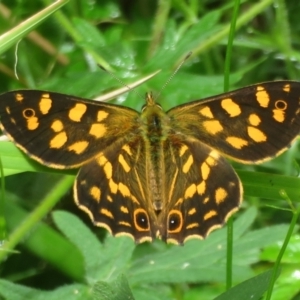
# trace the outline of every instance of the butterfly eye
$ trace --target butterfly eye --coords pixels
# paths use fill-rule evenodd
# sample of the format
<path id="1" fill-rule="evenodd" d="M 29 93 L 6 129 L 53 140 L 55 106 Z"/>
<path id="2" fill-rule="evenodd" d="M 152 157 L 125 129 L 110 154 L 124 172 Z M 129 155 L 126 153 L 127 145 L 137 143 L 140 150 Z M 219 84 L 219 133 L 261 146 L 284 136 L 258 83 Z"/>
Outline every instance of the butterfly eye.
<path id="1" fill-rule="evenodd" d="M 162 106 L 160 104 L 156 103 L 156 106 L 161 110 L 163 110 Z"/>
<path id="2" fill-rule="evenodd" d="M 182 214 L 180 211 L 176 210 L 171 210 L 171 211 L 168 216 L 168 232 L 171 233 L 175 233 L 180 232 L 181 228 L 182 228 L 183 222 Z"/>
<path id="3" fill-rule="evenodd" d="M 146 231 L 150 230 L 149 221 L 148 216 L 145 210 L 140 208 L 134 211 L 134 221 L 136 229 L 140 231 Z"/>
<path id="4" fill-rule="evenodd" d="M 161 110 L 163 110 L 162 106 L 160 104 L 156 103 L 155 102 L 155 106 Z M 145 110 L 149 105 L 145 104 L 144 106 L 143 104 L 141 111 L 144 112 Z"/>

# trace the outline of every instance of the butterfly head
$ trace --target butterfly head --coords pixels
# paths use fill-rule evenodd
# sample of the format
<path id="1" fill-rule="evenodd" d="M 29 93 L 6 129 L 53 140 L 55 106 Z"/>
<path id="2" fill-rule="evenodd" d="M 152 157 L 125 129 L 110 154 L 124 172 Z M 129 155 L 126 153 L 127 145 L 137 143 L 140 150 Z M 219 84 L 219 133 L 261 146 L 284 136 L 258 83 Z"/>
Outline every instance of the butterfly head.
<path id="1" fill-rule="evenodd" d="M 157 110 L 162 111 L 162 107 L 155 101 L 152 93 L 147 93 L 146 96 L 146 102 L 144 106 L 142 108 L 142 112 L 144 112 L 148 110 L 149 109 L 153 110 L 154 107 L 154 110 L 159 109 Z"/>
<path id="2" fill-rule="evenodd" d="M 156 105 L 156 103 L 154 99 L 153 95 L 150 91 L 149 93 L 146 93 L 146 106 L 152 106 Z"/>

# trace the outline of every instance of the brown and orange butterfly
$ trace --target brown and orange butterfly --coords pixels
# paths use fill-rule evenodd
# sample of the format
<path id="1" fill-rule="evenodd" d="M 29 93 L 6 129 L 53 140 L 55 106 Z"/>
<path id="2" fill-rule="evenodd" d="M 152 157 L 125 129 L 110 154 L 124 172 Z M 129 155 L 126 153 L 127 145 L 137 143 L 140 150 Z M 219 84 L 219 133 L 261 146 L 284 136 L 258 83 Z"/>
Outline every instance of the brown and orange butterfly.
<path id="1" fill-rule="evenodd" d="M 58 93 L 34 90 L 21 90 L 9 92 L 0 95 L 0 107 L 1 129 L 17 146 L 32 158 L 49 167 L 61 169 L 80 168 L 74 184 L 74 195 L 76 204 L 89 215 L 95 225 L 104 227 L 115 235 L 130 235 L 136 242 L 151 241 L 157 236 L 165 241 L 182 244 L 189 238 L 204 238 L 213 230 L 222 226 L 229 216 L 239 209 L 243 196 L 243 188 L 237 175 L 224 156 L 245 164 L 262 162 L 282 153 L 298 135 L 300 130 L 300 83 L 291 81 L 278 81 L 258 84 L 227 93 L 178 106 L 166 112 L 148 95 L 141 113 L 126 107 L 98 102 Z"/>

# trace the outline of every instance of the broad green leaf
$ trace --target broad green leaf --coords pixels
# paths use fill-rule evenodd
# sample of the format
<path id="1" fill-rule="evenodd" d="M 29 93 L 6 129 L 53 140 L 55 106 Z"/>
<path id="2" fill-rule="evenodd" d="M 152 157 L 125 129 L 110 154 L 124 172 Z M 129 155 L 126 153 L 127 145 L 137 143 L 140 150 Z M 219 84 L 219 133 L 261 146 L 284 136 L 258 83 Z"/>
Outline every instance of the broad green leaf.
<path id="1" fill-rule="evenodd" d="M 282 258 L 282 263 L 289 264 L 298 264 L 300 261 L 300 238 L 299 234 L 294 234 L 296 235 L 292 236 L 289 242 L 285 252 Z M 260 259 L 264 261 L 275 262 L 279 251 L 283 244 L 283 242 L 281 241 L 277 243 L 264 248 L 260 255 Z"/>
<path id="2" fill-rule="evenodd" d="M 93 300 L 87 287 L 83 285 L 77 284 L 63 286 L 59 288 L 55 289 L 51 291 L 43 291 L 39 289 L 35 289 L 27 287 L 23 285 L 18 284 L 8 281 L 0 279 L 0 296 L 4 297 L 5 299 L 14 300 L 34 299 L 35 300 L 55 300 L 59 299 L 76 300 Z"/>
<path id="3" fill-rule="evenodd" d="M 286 193 L 292 201 L 299 202 L 300 200 L 300 188 L 299 190 L 300 182 L 300 177 L 297 177 L 282 175 L 266 173 L 254 172 L 242 171 L 238 170 L 237 172 L 243 183 L 245 195 L 277 200 L 284 200 L 282 193 Z"/>
<path id="4" fill-rule="evenodd" d="M 99 280 L 112 280 L 126 267 L 130 258 L 131 258 L 134 247 L 134 242 L 128 237 L 120 237 L 118 238 L 108 237 L 103 245 L 101 244 L 94 234 L 76 217 L 69 213 L 61 211 L 57 211 L 52 215 L 58 227 L 82 253 L 85 261 L 86 277 L 89 283 L 92 283 Z"/>
<path id="5" fill-rule="evenodd" d="M 22 243 L 29 251 L 53 266 L 55 268 L 59 270 L 67 276 L 76 280 L 83 280 L 83 260 L 79 251 L 67 240 L 55 230 L 48 225 L 42 222 L 41 222 L 34 227 L 34 230 L 30 229 L 26 236 L 26 240 L 21 238 Z M 28 212 L 23 208 L 18 207 L 12 197 L 8 197 L 6 204 L 6 212 L 8 227 L 12 233 L 8 236 L 10 241 L 14 236 L 14 231 L 24 224 L 24 220 L 28 217 Z M 0 252 L 1 256 L 4 252 Z"/>
<path id="6" fill-rule="evenodd" d="M 132 293 L 129 287 L 128 282 L 125 276 L 123 275 L 119 275 L 116 279 L 110 282 L 106 282 L 100 281 L 95 284 L 93 288 L 93 299 L 96 300 L 134 300 Z"/>
<path id="7" fill-rule="evenodd" d="M 273 270 L 270 270 L 265 272 L 247 280 L 235 286 L 221 295 L 215 298 L 214 300 L 250 300 L 248 299 L 255 300 L 259 300 L 267 290 L 272 274 Z"/>
<path id="8" fill-rule="evenodd" d="M 226 240 L 225 235 L 226 229 L 224 228 L 213 233 L 205 240 L 192 240 L 188 242 L 182 247 L 171 247 L 165 251 L 147 255 L 136 260 L 132 264 L 128 272 L 130 283 L 133 284 L 140 283 L 141 279 L 145 282 L 188 282 L 211 281 L 222 281 L 225 277 Z M 234 225 L 236 229 L 236 235 L 234 235 L 234 252 L 237 259 L 233 266 L 233 273 L 236 280 L 246 279 L 254 274 L 245 265 L 241 266 L 239 262 L 243 261 L 243 255 L 249 260 L 250 255 L 251 261 L 256 262 L 259 260 L 259 249 L 283 239 L 288 229 L 288 225 L 273 226 L 268 228 L 264 228 L 253 232 L 244 233 L 240 236 L 244 230 L 252 224 L 248 222 L 247 217 L 253 221 L 253 212 L 256 210 L 250 209 L 243 214 L 237 220 Z M 238 230 L 243 227 L 242 231 Z"/>

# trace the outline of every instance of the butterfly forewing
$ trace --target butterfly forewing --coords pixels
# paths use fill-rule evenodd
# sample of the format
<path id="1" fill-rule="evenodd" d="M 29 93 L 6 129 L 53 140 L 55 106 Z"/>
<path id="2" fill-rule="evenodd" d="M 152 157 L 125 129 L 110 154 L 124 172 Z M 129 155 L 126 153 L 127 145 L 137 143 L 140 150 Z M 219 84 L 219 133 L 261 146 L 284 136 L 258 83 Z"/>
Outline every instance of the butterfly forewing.
<path id="1" fill-rule="evenodd" d="M 269 159 L 281 153 L 293 141 L 300 131 L 300 83 L 289 81 L 276 81 L 251 86 L 200 101 L 196 101 L 173 108 L 168 113 L 176 129 L 184 133 L 192 136 L 222 153 L 236 160 L 246 163 L 254 163 Z M 188 123 L 186 120 L 192 120 Z"/>
<path id="2" fill-rule="evenodd" d="M 137 112 L 128 108 L 97 102 L 56 93 L 31 90 L 10 92 L 0 97 L 0 111 L 2 128 L 8 136 L 10 136 L 18 146 L 28 154 L 40 162 L 54 168 L 70 168 L 79 167 L 128 133 L 134 134 L 137 126 L 135 122 L 138 116 Z"/>

